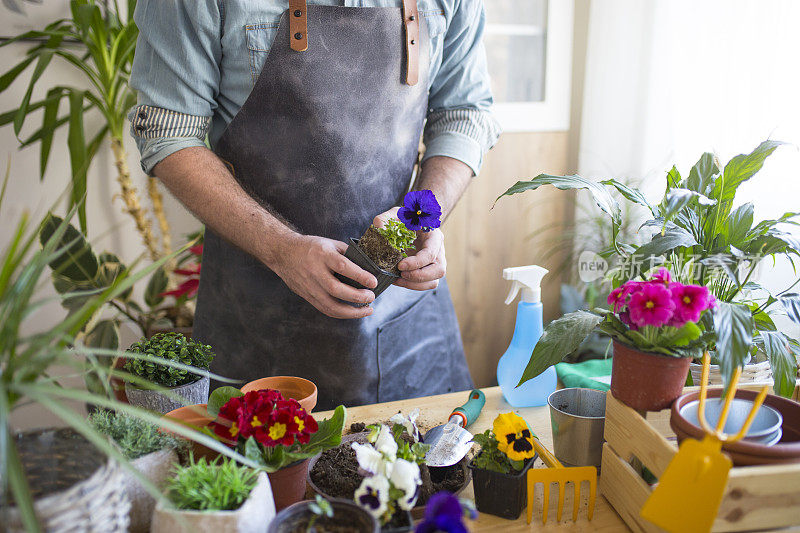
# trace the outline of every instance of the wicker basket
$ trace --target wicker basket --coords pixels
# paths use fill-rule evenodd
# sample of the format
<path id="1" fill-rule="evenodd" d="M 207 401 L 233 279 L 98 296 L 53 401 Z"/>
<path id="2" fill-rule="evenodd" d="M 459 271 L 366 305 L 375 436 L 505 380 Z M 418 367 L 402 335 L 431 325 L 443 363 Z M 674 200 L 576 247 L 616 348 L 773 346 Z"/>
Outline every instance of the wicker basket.
<path id="1" fill-rule="evenodd" d="M 124 489 L 124 477 L 122 468 L 116 461 L 109 459 L 92 473 L 89 477 L 72 485 L 68 488 L 36 499 L 34 505 L 39 521 L 44 531 L 56 533 L 74 533 L 91 531 L 95 532 L 124 533 L 128 528 L 130 503 Z M 3 521 L 0 525 L 0 532 L 25 532 L 24 528 L 17 508 L 9 508 L 3 517 Z M 55 434 L 67 430 L 45 430 Z M 99 454 L 87 440 L 85 445 Z M 29 480 L 33 485 L 37 482 L 29 476 Z"/>
<path id="2" fill-rule="evenodd" d="M 772 384 L 773 380 L 770 364 L 767 360 L 753 364 L 748 364 L 743 367 L 741 377 L 739 383 L 746 383 L 751 382 Z M 716 386 L 724 384 L 723 383 L 719 365 L 710 365 L 709 381 L 709 385 Z M 702 365 L 691 362 L 690 369 L 692 379 L 694 384 L 699 386 L 702 373 Z"/>

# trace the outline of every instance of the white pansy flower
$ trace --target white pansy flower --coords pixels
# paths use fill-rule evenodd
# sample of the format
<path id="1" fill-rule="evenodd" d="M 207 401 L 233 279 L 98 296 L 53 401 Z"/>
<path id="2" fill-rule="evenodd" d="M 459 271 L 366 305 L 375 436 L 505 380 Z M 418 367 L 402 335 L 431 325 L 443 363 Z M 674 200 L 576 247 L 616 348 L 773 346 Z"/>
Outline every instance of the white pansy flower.
<path id="1" fill-rule="evenodd" d="M 380 431 L 374 444 L 375 448 L 385 456 L 389 461 L 393 461 L 396 457 L 398 447 L 389 427 L 385 425 L 382 425 Z"/>
<path id="2" fill-rule="evenodd" d="M 390 479 L 391 484 L 396 488 L 402 491 L 405 494 L 397 501 L 400 508 L 404 510 L 410 510 L 416 502 L 419 488 L 422 482 L 419 467 L 417 463 L 408 461 L 403 459 L 397 459 L 394 464 Z"/>
<path id="3" fill-rule="evenodd" d="M 420 412 L 419 408 L 415 408 L 407 417 L 400 413 L 396 414 L 389 419 L 392 424 L 398 424 L 403 425 L 405 429 L 408 433 L 415 441 L 419 441 L 420 437 L 420 433 L 416 423 L 418 417 Z"/>
<path id="4" fill-rule="evenodd" d="M 366 510 L 376 518 L 380 518 L 387 510 L 387 506 L 389 499 L 390 484 L 386 477 L 377 475 L 363 479 L 361 484 L 354 494 L 354 500 L 358 505 Z"/>
<path id="5" fill-rule="evenodd" d="M 356 454 L 357 461 L 361 469 L 371 474 L 388 475 L 391 473 L 391 463 L 386 461 L 382 453 L 375 449 L 372 445 L 353 442 L 351 445 Z"/>

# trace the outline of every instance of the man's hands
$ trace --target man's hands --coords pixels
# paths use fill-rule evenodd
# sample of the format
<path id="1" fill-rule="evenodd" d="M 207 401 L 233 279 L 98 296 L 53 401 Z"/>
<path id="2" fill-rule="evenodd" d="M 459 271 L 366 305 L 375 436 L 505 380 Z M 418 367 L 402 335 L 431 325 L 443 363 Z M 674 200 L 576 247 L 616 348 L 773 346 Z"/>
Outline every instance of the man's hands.
<path id="1" fill-rule="evenodd" d="M 446 272 L 446 260 L 443 234 L 439 228 L 426 232 L 419 232 L 415 242 L 416 254 L 403 259 L 398 266 L 402 276 L 394 284 L 413 290 L 427 290 L 436 288 Z M 396 207 L 375 217 L 373 223 L 377 227 L 381 227 L 390 219 L 396 216 L 398 208 Z"/>
<path id="2" fill-rule="evenodd" d="M 375 298 L 374 293 L 366 289 L 357 289 L 345 284 L 334 276 L 334 272 L 357 281 L 366 287 L 373 288 L 377 286 L 377 279 L 371 274 L 357 266 L 343 255 L 347 248 L 346 243 L 321 237 L 294 234 L 284 241 L 281 252 L 270 267 L 286 284 L 290 289 L 313 305 L 316 309 L 330 317 L 344 319 L 362 318 L 371 315 L 373 311 L 369 306 L 357 308 L 337 300 L 338 299 L 360 304 L 371 303 Z"/>

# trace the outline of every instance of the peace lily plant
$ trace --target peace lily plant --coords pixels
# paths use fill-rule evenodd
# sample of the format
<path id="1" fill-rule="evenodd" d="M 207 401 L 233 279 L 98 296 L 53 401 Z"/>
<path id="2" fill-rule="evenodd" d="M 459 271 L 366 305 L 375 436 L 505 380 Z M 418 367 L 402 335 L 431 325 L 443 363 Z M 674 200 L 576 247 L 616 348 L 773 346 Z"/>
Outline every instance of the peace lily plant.
<path id="1" fill-rule="evenodd" d="M 753 279 L 757 268 L 770 263 L 764 260 L 784 257 L 791 261 L 800 256 L 800 240 L 785 230 L 788 225 L 800 226 L 800 213 L 788 212 L 777 218 L 754 222 L 754 204 L 746 202 L 734 208 L 738 186 L 754 177 L 766 160 L 783 142 L 768 140 L 763 142 L 750 153 L 737 155 L 723 166 L 714 154 L 704 153 L 684 178 L 674 166 L 667 174 L 665 192 L 659 203 L 652 204 L 641 190 L 614 179 L 596 181 L 575 175 L 567 176 L 540 175 L 528 181 L 519 181 L 499 197 L 507 196 L 551 185 L 563 190 L 588 190 L 599 208 L 611 221 L 611 247 L 597 251 L 602 257 L 618 264 L 609 273 L 613 286 L 618 287 L 627 280 L 644 280 L 653 267 L 661 265 L 672 271 L 676 282 L 707 287 L 717 302 L 711 312 L 704 313 L 698 325 L 707 335 L 708 346 L 715 351 L 723 378 L 728 382 L 735 368 L 743 366 L 757 351 L 764 354 L 770 363 L 777 393 L 789 397 L 794 389 L 800 343 L 777 329 L 773 318 L 783 314 L 800 324 L 800 294 L 792 291 L 800 280 L 774 295 Z M 571 319 L 572 331 L 550 327 L 551 340 L 542 339 L 548 346 L 561 345 L 557 350 L 538 349 L 522 376 L 523 382 L 533 377 L 558 360 L 571 345 L 565 337 L 562 344 L 552 339 L 556 334 L 581 338 L 597 326 L 597 314 L 583 311 Z M 619 241 L 619 231 L 623 223 L 620 207 L 612 191 L 646 212 L 649 217 L 640 227 L 653 229 L 652 237 L 639 246 Z"/>

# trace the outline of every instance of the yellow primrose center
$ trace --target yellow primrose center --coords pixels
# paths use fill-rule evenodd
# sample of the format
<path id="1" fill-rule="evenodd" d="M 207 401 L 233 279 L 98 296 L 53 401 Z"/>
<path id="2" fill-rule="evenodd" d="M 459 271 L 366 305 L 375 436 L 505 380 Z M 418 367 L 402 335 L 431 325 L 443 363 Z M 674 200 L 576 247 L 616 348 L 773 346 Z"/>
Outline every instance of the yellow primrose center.
<path id="1" fill-rule="evenodd" d="M 295 416 L 294 419 L 295 422 L 298 426 L 298 432 L 302 432 L 304 429 L 304 420 L 297 416 Z"/>
<path id="2" fill-rule="evenodd" d="M 692 300 L 691 299 L 689 296 L 684 296 L 683 298 L 683 302 L 687 304 L 690 304 Z"/>
<path id="3" fill-rule="evenodd" d="M 284 437 L 286 433 L 287 428 L 285 424 L 276 423 L 269 427 L 269 437 L 273 440 L 278 440 Z"/>
<path id="4" fill-rule="evenodd" d="M 235 437 L 238 435 L 239 431 L 239 429 L 236 423 L 235 422 L 230 426 L 229 430 L 230 434 Z"/>
<path id="5" fill-rule="evenodd" d="M 263 423 L 259 420 L 257 416 L 255 416 L 252 418 L 251 425 L 253 427 L 258 427 L 263 425 Z"/>
<path id="6" fill-rule="evenodd" d="M 655 305 L 653 301 L 647 301 L 645 305 L 645 307 L 649 309 L 654 307 Z"/>

